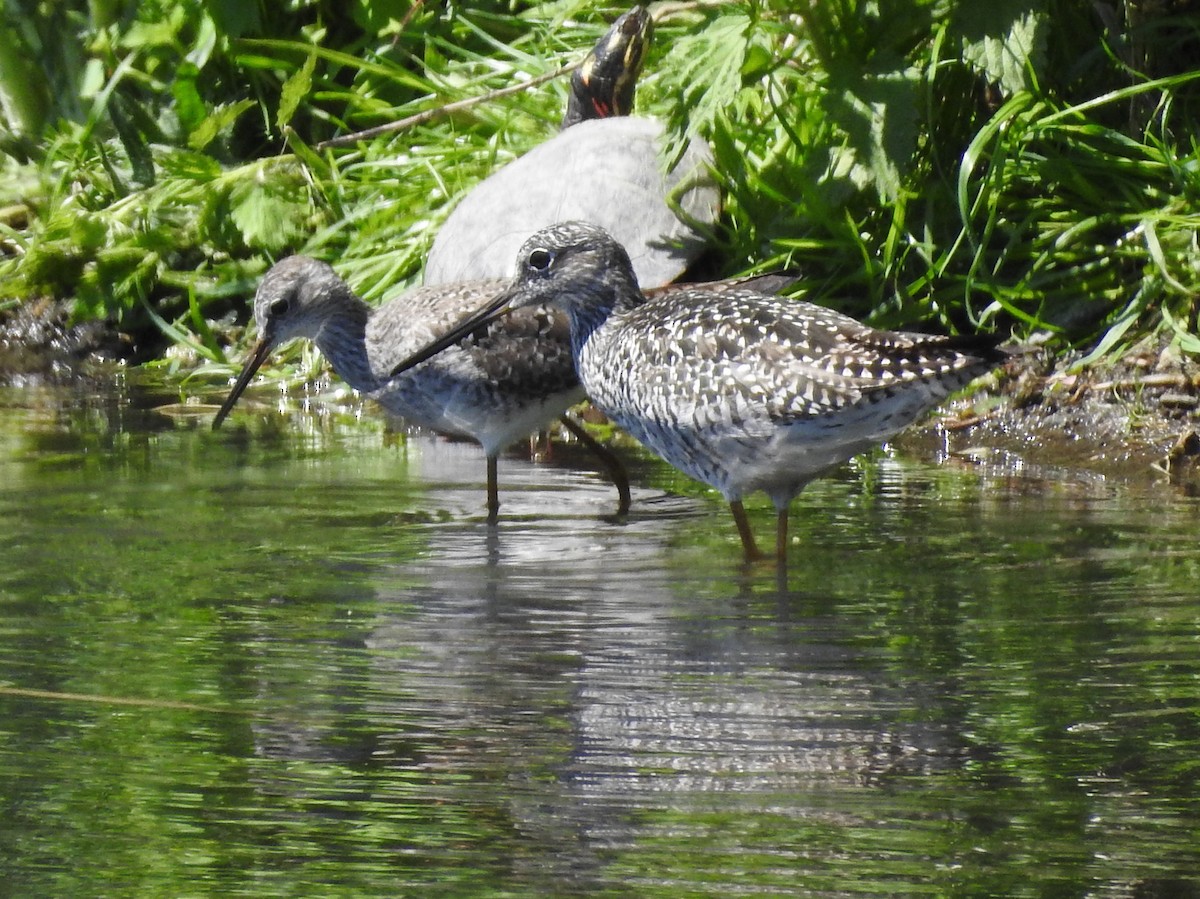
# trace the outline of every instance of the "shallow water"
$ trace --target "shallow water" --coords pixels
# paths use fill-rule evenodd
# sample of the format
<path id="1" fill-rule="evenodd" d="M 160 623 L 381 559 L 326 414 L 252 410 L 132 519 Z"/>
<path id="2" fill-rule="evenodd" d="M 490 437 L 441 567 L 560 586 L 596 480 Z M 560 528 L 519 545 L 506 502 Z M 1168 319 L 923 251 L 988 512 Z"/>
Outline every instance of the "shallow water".
<path id="1" fill-rule="evenodd" d="M 507 895 L 841 895 L 1200 896 L 1200 505 L 1165 488 L 877 455 L 813 486 L 794 506 L 796 544 L 785 584 L 770 569 L 745 571 L 725 507 L 651 459 L 635 463 L 635 514 L 613 522 L 614 493 L 572 447 L 557 447 L 553 463 L 501 462 L 502 522 L 492 529 L 483 520 L 483 460 L 476 448 L 424 436 L 398 437 L 353 414 L 276 414 L 249 404 L 217 435 L 166 391 L 121 383 L 110 389 L 0 390 L 0 785 L 0 879 L 9 895 Z M 769 535 L 772 516 L 759 505 L 755 525 Z"/>

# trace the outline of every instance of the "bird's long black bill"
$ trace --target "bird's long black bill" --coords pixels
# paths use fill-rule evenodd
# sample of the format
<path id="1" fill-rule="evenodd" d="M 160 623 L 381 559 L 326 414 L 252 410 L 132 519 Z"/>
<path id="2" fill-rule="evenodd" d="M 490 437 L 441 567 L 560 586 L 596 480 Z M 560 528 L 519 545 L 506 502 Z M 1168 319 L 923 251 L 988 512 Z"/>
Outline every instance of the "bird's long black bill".
<path id="1" fill-rule="evenodd" d="M 250 381 L 268 357 L 271 349 L 270 343 L 265 340 L 260 340 L 247 360 L 230 393 L 218 412 L 213 422 L 213 430 L 217 430 L 234 406 L 248 385 Z"/>
<path id="2" fill-rule="evenodd" d="M 459 342 L 475 330 L 486 325 L 511 311 L 510 300 L 513 294 L 509 288 L 498 295 L 481 310 L 465 319 L 441 337 L 432 342 L 402 361 L 392 369 L 390 376 L 395 377 L 426 361 L 447 348 Z"/>

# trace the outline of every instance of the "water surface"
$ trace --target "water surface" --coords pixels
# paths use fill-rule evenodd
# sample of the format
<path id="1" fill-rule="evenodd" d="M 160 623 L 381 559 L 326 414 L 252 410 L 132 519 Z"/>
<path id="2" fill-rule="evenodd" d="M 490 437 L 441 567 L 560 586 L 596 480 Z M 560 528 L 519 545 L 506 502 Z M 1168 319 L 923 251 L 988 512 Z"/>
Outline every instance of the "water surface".
<path id="1" fill-rule="evenodd" d="M 724 505 L 649 458 L 635 460 L 634 515 L 614 521 L 615 493 L 571 446 L 536 464 L 515 455 L 501 462 L 502 522 L 490 528 L 483 519 L 483 458 L 474 446 L 387 431 L 370 416 L 246 408 L 214 435 L 207 416 L 175 407 L 177 393 L 119 382 L 112 388 L 0 391 L 0 689 L 0 873 L 10 895 L 405 895 L 1200 896 L 1200 506 L 1163 486 L 879 454 L 811 487 L 795 505 L 793 563 L 783 584 L 770 568 L 746 570 Z M 772 515 L 760 504 L 753 519 L 769 535 Z"/>

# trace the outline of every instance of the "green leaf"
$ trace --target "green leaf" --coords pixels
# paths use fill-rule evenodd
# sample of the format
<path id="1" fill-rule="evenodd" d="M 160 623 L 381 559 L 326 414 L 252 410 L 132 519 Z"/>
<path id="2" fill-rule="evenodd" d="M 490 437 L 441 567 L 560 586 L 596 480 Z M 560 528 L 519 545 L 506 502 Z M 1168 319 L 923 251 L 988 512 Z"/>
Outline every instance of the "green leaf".
<path id="1" fill-rule="evenodd" d="M 749 82 L 765 76 L 776 64 L 776 60 L 765 46 L 757 44 L 748 47 L 740 72 L 743 82 Z"/>
<path id="2" fill-rule="evenodd" d="M 120 95 L 111 96 L 108 106 L 108 110 L 115 129 L 128 157 L 134 180 L 144 186 L 152 185 L 155 180 L 155 169 L 152 155 L 145 137 L 133 123 L 125 108 L 126 104 L 134 102 Z"/>
<path id="3" fill-rule="evenodd" d="M 260 4 L 243 0 L 207 0 L 206 4 L 209 14 L 220 32 L 231 38 L 239 38 L 245 35 L 259 33 L 262 27 L 259 11 Z"/>
<path id="4" fill-rule="evenodd" d="M 827 91 L 822 98 L 822 104 L 833 121 L 846 133 L 856 169 L 850 176 L 856 181 L 870 181 L 882 199 L 892 200 L 900 194 L 902 176 L 910 169 L 917 142 L 919 120 L 919 102 L 922 75 L 919 70 L 898 63 L 896 69 L 863 74 L 849 67 L 831 72 Z"/>
<path id="5" fill-rule="evenodd" d="M 174 48 L 178 46 L 178 34 L 182 21 L 181 16 L 177 14 L 154 21 L 134 21 L 119 40 L 119 46 L 132 50 L 144 50 L 154 48 Z"/>
<path id="6" fill-rule="evenodd" d="M 204 148 L 223 132 L 232 127 L 237 118 L 249 109 L 255 106 L 255 100 L 245 99 L 218 109 L 206 118 L 190 135 L 188 139 L 188 145 L 191 149 L 199 150 Z"/>
<path id="7" fill-rule="evenodd" d="M 1173 316 L 1165 306 L 1161 307 L 1162 317 L 1175 333 L 1174 341 L 1181 350 L 1190 354 L 1200 354 L 1200 338 L 1193 334 Z"/>
<path id="8" fill-rule="evenodd" d="M 1145 308 L 1145 296 L 1139 292 L 1120 314 L 1116 322 L 1112 324 L 1093 349 L 1082 358 L 1073 363 L 1070 370 L 1078 371 L 1109 354 L 1120 342 L 1124 336 L 1137 321 Z"/>
<path id="9" fill-rule="evenodd" d="M 69 231 L 70 239 L 78 249 L 84 253 L 96 252 L 107 244 L 109 236 L 109 230 L 99 215 L 81 211 L 71 222 Z"/>
<path id="10" fill-rule="evenodd" d="M 329 180 L 332 170 L 329 159 L 320 155 L 303 141 L 293 128 L 288 126 L 283 128 L 284 136 L 288 146 L 297 158 L 298 162 L 312 172 L 316 173 L 318 180 L 323 183 Z"/>
<path id="11" fill-rule="evenodd" d="M 288 197 L 284 192 L 285 186 L 273 181 L 255 181 L 248 186 L 236 189 L 232 198 L 231 218 L 249 247 L 271 251 L 280 251 L 290 246 L 300 235 L 303 209 L 296 197 Z"/>
<path id="12" fill-rule="evenodd" d="M 355 23 L 368 34 L 379 36 L 394 32 L 398 23 L 403 21 L 412 14 L 414 4 L 409 0 L 355 0 L 347 5 Z"/>
<path id="13" fill-rule="evenodd" d="M 171 91 L 175 101 L 175 111 L 185 134 L 189 135 L 199 127 L 207 116 L 207 110 L 198 90 L 197 83 L 199 69 L 192 62 L 184 62 L 179 65 L 171 86 Z"/>
<path id="14" fill-rule="evenodd" d="M 1045 0 L 960 0 L 954 13 L 953 30 L 961 39 L 963 59 L 983 73 L 989 81 L 998 83 L 1007 95 L 1028 89 L 1045 64 L 1048 21 Z"/>
<path id="15" fill-rule="evenodd" d="M 37 60 L 17 30 L 4 21 L 0 25 L 0 118 L 7 129 L 23 134 L 39 136 L 44 128 L 51 105 L 50 91 L 45 78 L 38 69 Z"/>
<path id="16" fill-rule="evenodd" d="M 159 160 L 160 166 L 164 174 L 190 182 L 206 183 L 218 179 L 223 172 L 219 162 L 206 154 L 182 150 L 171 153 L 161 156 Z"/>
<path id="17" fill-rule="evenodd" d="M 677 40 L 661 66 L 681 95 L 681 111 L 685 109 L 687 118 L 683 129 L 667 152 L 672 161 L 681 154 L 689 137 L 707 131 L 710 125 L 735 98 L 742 85 L 742 75 L 746 62 L 751 20 L 745 13 L 737 12 L 719 16 L 700 33 Z"/>
<path id="18" fill-rule="evenodd" d="M 312 77 L 315 67 L 317 57 L 315 52 L 310 52 L 302 66 L 285 81 L 282 87 L 280 101 L 276 118 L 276 126 L 281 130 L 289 124 L 301 102 L 307 97 L 312 87 Z"/>

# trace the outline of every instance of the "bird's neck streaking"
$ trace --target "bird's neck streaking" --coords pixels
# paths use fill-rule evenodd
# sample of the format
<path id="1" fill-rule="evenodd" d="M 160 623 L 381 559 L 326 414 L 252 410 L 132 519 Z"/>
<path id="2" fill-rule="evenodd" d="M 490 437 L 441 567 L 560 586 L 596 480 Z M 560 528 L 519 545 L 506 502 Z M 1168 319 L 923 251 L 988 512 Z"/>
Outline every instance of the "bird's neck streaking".
<path id="1" fill-rule="evenodd" d="M 314 342 L 339 376 L 352 387 L 360 391 L 368 392 L 378 387 L 378 380 L 372 372 L 366 338 L 366 328 L 372 310 L 361 298 L 347 291 L 344 305 L 339 314 L 329 318 L 317 333 Z"/>
<path id="2" fill-rule="evenodd" d="M 564 294 L 560 302 L 566 313 L 570 322 L 573 351 L 576 355 L 586 342 L 612 318 L 618 318 L 643 304 L 647 300 L 637 284 L 635 275 L 628 266 L 612 265 L 604 267 L 597 276 L 579 285 L 576 289 Z"/>

